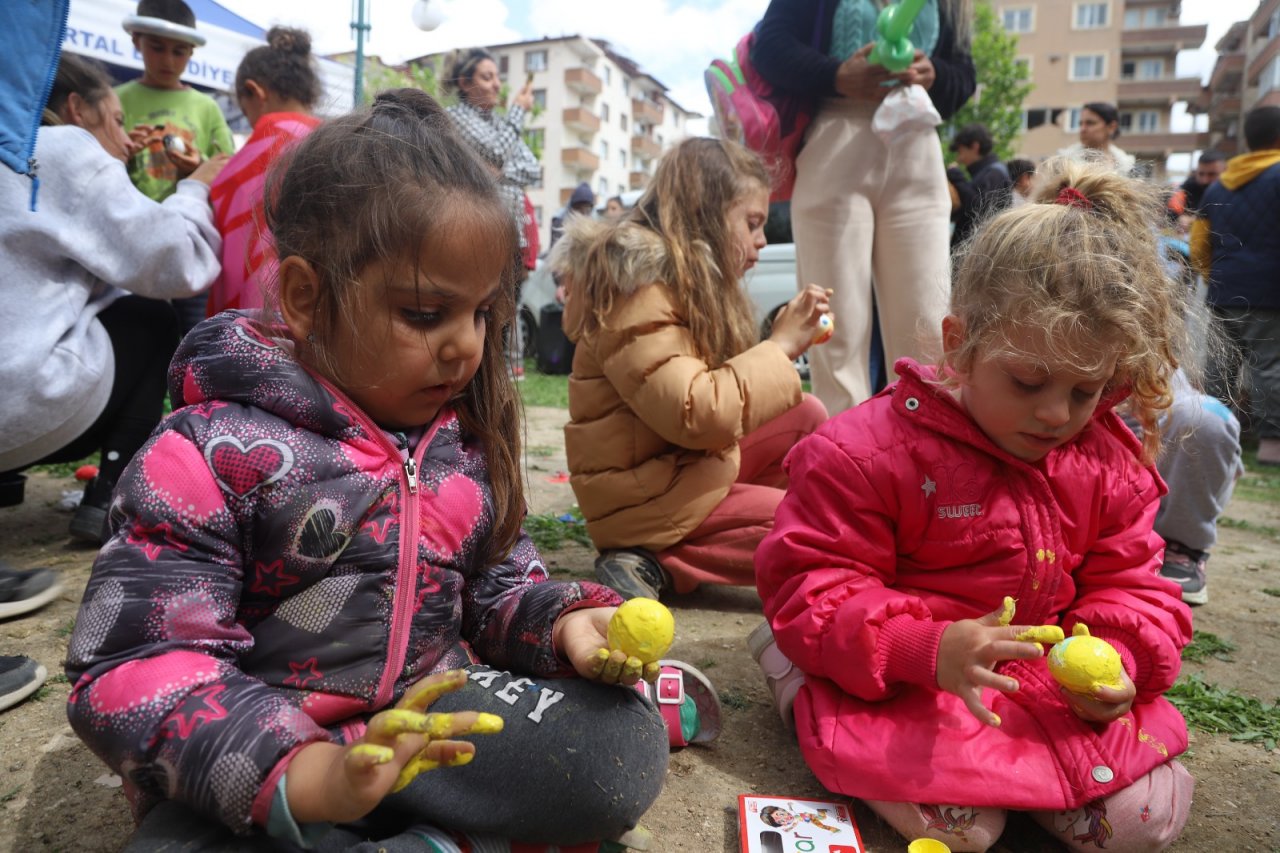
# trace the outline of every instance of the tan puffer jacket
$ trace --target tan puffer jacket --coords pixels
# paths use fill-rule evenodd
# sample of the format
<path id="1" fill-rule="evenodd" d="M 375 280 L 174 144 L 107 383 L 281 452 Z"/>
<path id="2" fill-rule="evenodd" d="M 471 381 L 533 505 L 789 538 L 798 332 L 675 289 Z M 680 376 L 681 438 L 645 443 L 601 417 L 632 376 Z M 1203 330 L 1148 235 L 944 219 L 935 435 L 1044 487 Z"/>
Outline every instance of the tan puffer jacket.
<path id="1" fill-rule="evenodd" d="M 564 430 L 572 486 L 596 547 L 641 547 L 659 551 L 677 543 L 697 527 L 724 498 L 739 474 L 739 439 L 801 402 L 801 379 L 781 347 L 766 340 L 713 369 L 698 355 L 690 331 L 660 276 L 666 252 L 659 237 L 639 226 L 620 229 L 608 254 L 615 259 L 615 276 L 629 295 L 617 300 L 605 326 L 578 339 L 569 385 L 570 422 Z M 593 229 L 578 229 L 567 234 L 552 263 L 571 283 L 582 261 L 584 237 Z M 572 295 L 572 283 L 563 325 L 570 331 L 580 328 L 585 307 Z"/>

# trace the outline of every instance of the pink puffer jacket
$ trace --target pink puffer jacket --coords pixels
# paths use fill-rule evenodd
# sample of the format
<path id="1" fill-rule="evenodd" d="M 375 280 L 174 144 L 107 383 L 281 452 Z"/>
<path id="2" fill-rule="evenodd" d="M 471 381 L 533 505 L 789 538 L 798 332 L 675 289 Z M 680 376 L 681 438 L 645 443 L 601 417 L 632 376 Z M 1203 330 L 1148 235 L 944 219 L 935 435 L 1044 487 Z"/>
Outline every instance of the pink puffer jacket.
<path id="1" fill-rule="evenodd" d="M 852 796 L 895 801 L 1064 810 L 1116 792 L 1187 748 L 1186 727 L 1178 711 L 1161 695 L 1179 675 L 1181 647 L 1191 638 L 1191 617 L 1174 584 L 1158 578 L 1163 543 L 1151 526 L 1164 485 L 1153 469 L 1138 464 L 1138 442 L 1109 407 L 1102 407 L 1081 435 L 1034 466 L 1013 458 L 992 444 L 948 393 L 932 384 L 933 371 L 905 360 L 896 365 L 902 381 L 876 398 L 835 418 L 793 450 L 786 461 L 791 487 L 757 556 L 757 580 L 780 649 L 807 674 L 795 707 L 799 743 L 810 766 L 826 787 Z M 1070 711 L 1042 660 L 1002 663 L 1000 670 L 1021 682 L 1016 694 L 986 693 L 986 702 L 1004 720 L 1000 729 L 979 724 L 958 698 L 936 686 L 936 659 L 941 632 L 954 620 L 975 618 L 997 609 L 1006 594 L 1018 600 L 1016 624 L 1060 623 L 1067 633 L 1078 620 L 1118 648 L 1138 693 L 1131 713 L 1107 726 L 1085 724 Z"/>

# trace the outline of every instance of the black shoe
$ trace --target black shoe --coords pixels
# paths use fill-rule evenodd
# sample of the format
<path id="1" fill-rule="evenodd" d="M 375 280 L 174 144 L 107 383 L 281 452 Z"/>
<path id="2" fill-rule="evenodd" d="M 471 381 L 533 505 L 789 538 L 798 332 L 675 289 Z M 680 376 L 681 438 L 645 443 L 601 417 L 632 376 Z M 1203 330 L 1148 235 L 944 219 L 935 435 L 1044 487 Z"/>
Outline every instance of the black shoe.
<path id="1" fill-rule="evenodd" d="M 1209 556 L 1204 552 L 1188 548 L 1174 541 L 1167 541 L 1164 559 L 1160 574 L 1163 578 L 1174 581 L 1180 586 L 1183 601 L 1189 605 L 1202 605 L 1208 602 L 1207 584 L 1205 565 Z"/>
<path id="2" fill-rule="evenodd" d="M 649 552 L 639 549 L 604 550 L 595 560 L 595 574 L 600 583 L 611 588 L 625 599 L 642 598 L 658 599 L 661 592 L 670 585 L 667 575 Z"/>
<path id="3" fill-rule="evenodd" d="M 14 569 L 0 561 L 0 618 L 7 618 L 27 613 L 43 606 L 54 600 L 62 592 L 62 586 L 53 570 L 40 568 L 24 571 Z"/>
<path id="4" fill-rule="evenodd" d="M 86 485 L 81 504 L 75 508 L 69 528 L 69 536 L 74 541 L 101 547 L 110 537 L 108 518 L 113 488 L 96 477 Z"/>
<path id="5" fill-rule="evenodd" d="M 38 690 L 47 679 L 47 671 L 44 666 L 29 658 L 20 656 L 2 656 L 0 660 L 0 712 L 17 704 Z"/>

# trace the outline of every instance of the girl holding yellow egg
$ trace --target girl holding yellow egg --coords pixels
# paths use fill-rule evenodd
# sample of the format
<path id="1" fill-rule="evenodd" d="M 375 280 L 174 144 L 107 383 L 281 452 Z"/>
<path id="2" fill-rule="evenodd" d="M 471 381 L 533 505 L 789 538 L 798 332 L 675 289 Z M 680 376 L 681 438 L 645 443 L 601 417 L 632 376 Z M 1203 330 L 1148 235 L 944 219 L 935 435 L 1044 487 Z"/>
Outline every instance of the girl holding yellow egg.
<path id="1" fill-rule="evenodd" d="M 1071 849 L 1159 850 L 1174 842 L 1187 818 L 1194 780 L 1174 758 L 1188 746 L 1185 722 L 1163 695 L 1177 676 L 1192 622 L 1176 585 L 1158 576 L 1164 544 L 1151 528 L 1164 486 L 1153 465 L 1179 353 L 1186 352 L 1185 289 L 1164 274 L 1154 237 L 1160 206 L 1147 186 L 1093 165 L 1058 163 L 1047 168 L 1035 203 L 1001 213 L 983 228 L 958 263 L 950 309 L 941 326 L 944 354 L 937 368 L 899 360 L 897 386 L 833 420 L 796 446 L 786 461 L 791 485 L 757 557 L 757 580 L 776 646 L 762 626 L 752 644 L 778 697 L 792 696 L 799 746 L 816 775 L 829 790 L 861 798 L 907 838 L 935 838 L 957 851 L 985 850 L 998 840 L 1009 809 L 1024 811 Z M 1112 409 L 1125 399 L 1144 432 L 1140 443 Z M 1120 658 L 1087 659 L 1107 641 Z M 1051 665 L 1042 644 L 1062 642 L 1067 637 Z M 1071 675 L 1058 656 L 1093 676 Z"/>

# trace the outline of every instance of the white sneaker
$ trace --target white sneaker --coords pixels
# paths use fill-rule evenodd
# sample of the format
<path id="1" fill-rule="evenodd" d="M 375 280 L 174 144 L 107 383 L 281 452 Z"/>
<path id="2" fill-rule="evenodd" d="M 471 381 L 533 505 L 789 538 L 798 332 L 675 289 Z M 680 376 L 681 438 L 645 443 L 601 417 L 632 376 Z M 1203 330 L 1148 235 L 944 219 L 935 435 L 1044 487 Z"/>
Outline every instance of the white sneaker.
<path id="1" fill-rule="evenodd" d="M 775 706 L 787 730 L 794 730 L 793 706 L 795 698 L 804 681 L 804 674 L 778 649 L 769 625 L 766 621 L 752 631 L 747 640 L 748 649 L 763 672 L 774 701 Z"/>

